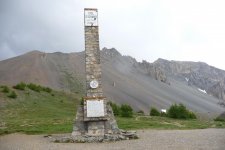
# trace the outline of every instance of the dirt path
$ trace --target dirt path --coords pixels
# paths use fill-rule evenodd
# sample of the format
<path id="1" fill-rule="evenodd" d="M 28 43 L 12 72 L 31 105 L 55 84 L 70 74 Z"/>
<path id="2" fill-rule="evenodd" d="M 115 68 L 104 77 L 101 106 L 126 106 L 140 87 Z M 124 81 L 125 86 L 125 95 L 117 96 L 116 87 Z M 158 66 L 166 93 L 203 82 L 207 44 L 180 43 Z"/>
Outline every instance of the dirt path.
<path id="1" fill-rule="evenodd" d="M 192 150 L 198 149 L 199 150 L 225 150 L 225 129 L 205 129 L 201 130 L 139 130 L 138 133 L 140 139 L 137 140 L 123 141 L 108 143 L 84 143 L 86 144 L 80 143 L 52 143 L 48 138 L 44 138 L 43 135 L 33 135 L 15 134 L 0 136 L 0 150 L 150 150 L 148 149 L 155 150 L 181 150 L 185 149 Z"/>

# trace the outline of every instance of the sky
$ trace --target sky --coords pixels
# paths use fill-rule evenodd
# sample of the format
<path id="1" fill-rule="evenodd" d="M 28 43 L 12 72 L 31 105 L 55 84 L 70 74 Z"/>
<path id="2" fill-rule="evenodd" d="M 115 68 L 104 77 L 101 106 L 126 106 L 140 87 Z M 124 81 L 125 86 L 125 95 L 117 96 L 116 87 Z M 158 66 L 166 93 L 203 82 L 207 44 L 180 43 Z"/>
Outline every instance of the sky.
<path id="1" fill-rule="evenodd" d="M 145 60 L 152 62 L 160 58 L 171 60 L 188 61 L 199 61 L 208 63 L 208 64 L 225 70 L 225 61 L 224 57 L 225 47 L 225 0 L 110 0 L 17 0 L 0 0 L 0 60 L 2 60 L 20 55 L 33 50 L 37 50 L 45 52 L 54 52 L 58 51 L 66 53 L 84 51 L 84 8 L 98 8 L 100 47 L 115 48 L 123 55 L 129 55 L 135 58 L 139 61 Z"/>

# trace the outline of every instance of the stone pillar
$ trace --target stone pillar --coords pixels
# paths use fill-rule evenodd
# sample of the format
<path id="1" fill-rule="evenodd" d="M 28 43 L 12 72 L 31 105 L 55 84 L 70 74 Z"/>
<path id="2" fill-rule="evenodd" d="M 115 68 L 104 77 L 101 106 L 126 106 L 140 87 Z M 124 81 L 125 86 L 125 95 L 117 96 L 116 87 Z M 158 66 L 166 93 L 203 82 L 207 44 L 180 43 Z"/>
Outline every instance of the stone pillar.
<path id="1" fill-rule="evenodd" d="M 105 126 L 104 126 L 106 118 L 105 117 L 107 113 L 105 107 L 106 104 L 103 95 L 103 93 L 101 85 L 101 78 L 100 57 L 99 41 L 98 22 L 98 13 L 97 9 L 86 9 L 84 10 L 85 28 L 85 58 L 86 80 L 86 92 L 87 90 L 86 96 L 84 99 L 84 119 L 87 123 L 88 129 L 88 134 L 93 136 L 95 135 L 99 136 L 100 135 L 104 135 L 105 131 Z"/>
<path id="2" fill-rule="evenodd" d="M 111 108 L 107 101 L 106 97 L 103 96 L 103 93 L 101 79 L 100 53 L 99 45 L 98 18 L 98 13 L 97 9 L 84 9 L 85 39 L 85 60 L 86 82 L 86 97 L 83 98 L 84 101 L 83 106 L 79 107 L 77 112 L 75 124 L 73 130 L 72 136 L 80 136 L 84 135 L 95 136 L 103 136 L 103 138 L 105 134 L 117 134 L 120 132 L 115 119 Z"/>
<path id="3" fill-rule="evenodd" d="M 85 26 L 85 56 L 86 74 L 86 87 L 87 91 L 86 96 L 89 97 L 103 97 L 103 93 L 101 83 L 101 77 L 100 58 L 99 40 L 98 27 L 99 26 Z M 93 80 L 95 82 L 99 85 L 95 88 L 91 88 L 90 84 Z"/>

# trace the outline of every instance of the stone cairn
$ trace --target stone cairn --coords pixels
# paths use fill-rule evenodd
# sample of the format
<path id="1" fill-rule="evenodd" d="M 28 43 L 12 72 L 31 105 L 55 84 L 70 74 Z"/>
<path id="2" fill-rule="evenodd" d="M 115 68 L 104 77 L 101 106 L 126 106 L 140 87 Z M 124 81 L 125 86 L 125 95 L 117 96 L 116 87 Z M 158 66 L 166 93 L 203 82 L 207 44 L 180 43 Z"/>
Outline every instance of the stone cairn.
<path id="1" fill-rule="evenodd" d="M 89 8 L 84 10 L 85 37 L 85 59 L 86 81 L 86 97 L 84 97 L 82 103 L 78 108 L 74 125 L 72 135 L 68 137 L 60 137 L 54 138 L 54 142 L 76 142 L 80 143 L 91 142 L 117 141 L 121 140 L 134 139 L 138 138 L 135 131 L 126 131 L 118 129 L 117 123 L 114 117 L 112 109 L 110 105 L 107 101 L 106 97 L 103 96 L 103 93 L 101 79 L 100 53 L 99 44 L 98 17 L 98 13 L 97 9 L 91 9 Z"/>

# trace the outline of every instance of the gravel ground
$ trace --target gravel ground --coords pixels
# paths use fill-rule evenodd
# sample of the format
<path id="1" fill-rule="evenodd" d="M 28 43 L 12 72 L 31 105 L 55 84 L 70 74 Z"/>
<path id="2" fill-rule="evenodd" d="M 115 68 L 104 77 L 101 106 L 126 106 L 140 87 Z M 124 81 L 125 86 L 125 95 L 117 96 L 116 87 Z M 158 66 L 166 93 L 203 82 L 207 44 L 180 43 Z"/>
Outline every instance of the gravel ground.
<path id="1" fill-rule="evenodd" d="M 225 129 L 204 129 L 200 130 L 139 130 L 138 133 L 140 139 L 115 142 L 107 143 L 54 143 L 50 142 L 50 138 L 44 138 L 44 135 L 35 135 L 13 134 L 2 136 L 0 136 L 0 150 L 150 150 L 148 149 L 155 150 L 181 150 L 185 149 L 190 150 L 225 150 Z"/>

